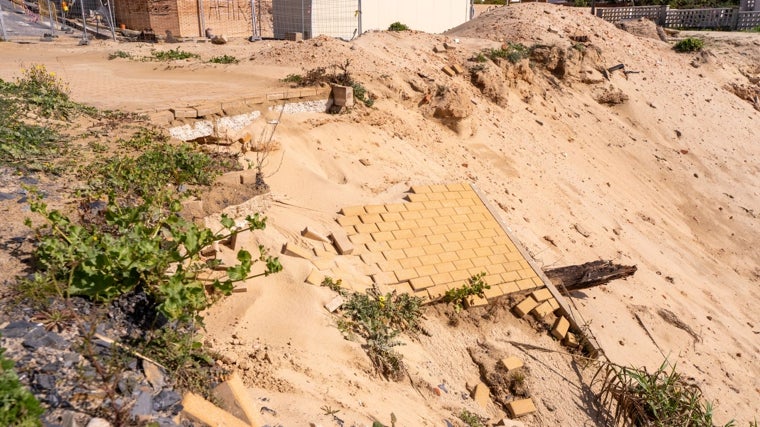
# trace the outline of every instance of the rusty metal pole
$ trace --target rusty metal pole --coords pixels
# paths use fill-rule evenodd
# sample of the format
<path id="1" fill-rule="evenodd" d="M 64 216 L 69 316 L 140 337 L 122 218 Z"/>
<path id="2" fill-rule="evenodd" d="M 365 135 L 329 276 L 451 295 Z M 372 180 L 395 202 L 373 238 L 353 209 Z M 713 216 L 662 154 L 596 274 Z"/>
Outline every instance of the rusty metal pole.
<path id="1" fill-rule="evenodd" d="M 0 6 L 0 30 L 2 37 L 1 41 L 8 41 L 8 39 L 5 27 L 3 13 L 4 15 L 3 9 L 1 3 Z"/>

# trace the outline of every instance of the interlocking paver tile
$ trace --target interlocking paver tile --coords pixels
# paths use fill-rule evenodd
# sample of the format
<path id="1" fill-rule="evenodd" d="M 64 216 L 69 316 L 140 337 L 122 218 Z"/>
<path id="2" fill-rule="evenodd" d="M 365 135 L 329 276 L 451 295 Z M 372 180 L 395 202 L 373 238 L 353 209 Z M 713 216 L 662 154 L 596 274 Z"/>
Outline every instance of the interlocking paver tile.
<path id="1" fill-rule="evenodd" d="M 504 294 L 503 290 L 501 289 L 500 285 L 491 285 L 490 289 L 488 289 L 484 290 L 484 294 L 486 298 L 491 299 L 491 298 L 495 298 Z M 486 283 L 491 283 L 487 281 L 486 281 Z"/>
<path id="2" fill-rule="evenodd" d="M 472 210 L 470 206 L 458 206 L 454 207 L 455 214 L 461 214 L 466 215 L 472 213 Z"/>
<path id="3" fill-rule="evenodd" d="M 445 199 L 447 200 L 442 200 L 440 201 L 441 205 L 441 208 L 454 208 L 459 207 L 459 203 L 457 199 Z"/>
<path id="4" fill-rule="evenodd" d="M 416 221 L 414 220 L 401 220 L 397 222 L 398 225 L 400 230 L 406 230 L 411 231 L 413 236 L 413 230 L 416 229 Z"/>
<path id="5" fill-rule="evenodd" d="M 419 194 L 422 193 L 428 193 L 432 191 L 431 187 L 426 185 L 416 185 L 418 186 L 413 186 L 410 188 L 410 192 Z"/>
<path id="6" fill-rule="evenodd" d="M 489 272 L 491 273 L 500 274 L 506 272 L 506 269 L 505 269 L 503 264 L 495 263 L 491 263 L 489 266 Z M 490 261 L 490 256 L 489 259 Z"/>
<path id="7" fill-rule="evenodd" d="M 399 270 L 395 272 L 397 277 L 399 281 L 407 281 L 415 278 L 420 277 L 416 270 L 412 268 L 408 268 L 410 269 L 405 269 Z"/>
<path id="8" fill-rule="evenodd" d="M 395 222 L 380 222 L 376 224 L 376 225 L 380 231 L 391 231 L 398 230 L 399 228 L 398 224 Z"/>
<path id="9" fill-rule="evenodd" d="M 455 252 L 451 251 L 446 251 L 444 247 L 444 252 L 443 252 L 439 254 L 438 255 L 442 263 L 452 262 L 458 259 Z"/>
<path id="10" fill-rule="evenodd" d="M 436 211 L 438 216 L 450 216 L 460 214 L 452 207 L 442 207 Z"/>
<path id="11" fill-rule="evenodd" d="M 457 270 L 450 272 L 451 277 L 454 282 L 461 282 L 465 281 L 470 277 L 471 277 L 470 273 L 466 270 Z"/>
<path id="12" fill-rule="evenodd" d="M 470 248 L 465 248 L 456 252 L 460 259 L 464 259 L 468 260 L 473 258 L 476 256 L 474 251 Z M 465 242 L 460 242 L 463 243 Z"/>
<path id="13" fill-rule="evenodd" d="M 436 255 L 434 254 L 430 254 L 432 255 L 427 255 L 419 257 L 420 261 L 425 265 L 430 264 L 436 264 L 440 262 L 440 258 Z"/>
<path id="14" fill-rule="evenodd" d="M 473 249 L 478 257 L 487 257 L 493 254 L 493 253 L 490 247 L 486 246 L 479 246 Z M 490 263 L 490 260 L 487 261 Z"/>
<path id="15" fill-rule="evenodd" d="M 420 277 L 412 279 L 409 282 L 413 289 L 417 291 L 425 289 L 434 285 L 433 280 L 428 276 Z"/>
<path id="16" fill-rule="evenodd" d="M 431 234 L 430 228 L 428 227 L 420 227 L 412 229 L 413 234 L 417 237 L 425 237 Z"/>
<path id="17" fill-rule="evenodd" d="M 427 255 L 437 255 L 443 253 L 444 251 L 443 247 L 439 244 L 436 244 L 432 245 L 428 245 L 424 247 L 424 250 Z"/>
<path id="18" fill-rule="evenodd" d="M 372 275 L 372 279 L 374 283 L 384 285 L 393 284 L 399 282 L 394 272 L 381 272 L 376 274 Z"/>
<path id="19" fill-rule="evenodd" d="M 498 236 L 498 234 L 496 230 L 492 228 L 483 228 L 479 230 L 480 234 L 483 238 L 492 238 Z"/>
<path id="20" fill-rule="evenodd" d="M 378 214 L 387 212 L 387 210 L 385 205 L 365 205 L 364 208 L 365 211 L 370 214 Z"/>
<path id="21" fill-rule="evenodd" d="M 427 288 L 427 292 L 431 300 L 435 300 L 444 296 L 448 289 L 450 289 L 447 284 L 439 284 L 432 287 Z"/>
<path id="22" fill-rule="evenodd" d="M 517 284 L 520 288 L 520 290 L 528 290 L 534 288 L 534 286 L 532 280 L 528 279 L 522 279 L 517 281 Z"/>
<path id="23" fill-rule="evenodd" d="M 375 223 L 384 221 L 381 215 L 376 213 L 373 213 L 369 214 L 359 215 L 359 217 L 362 223 L 367 224 L 373 224 Z"/>
<path id="24" fill-rule="evenodd" d="M 505 283 L 501 285 L 504 292 L 506 294 L 512 293 L 520 291 L 519 286 L 514 282 L 508 282 L 510 283 Z"/>
<path id="25" fill-rule="evenodd" d="M 392 240 L 396 240 L 392 232 L 390 231 L 382 231 L 378 232 L 371 233 L 371 235 L 375 242 L 383 242 Z"/>
<path id="26" fill-rule="evenodd" d="M 442 217 L 438 217 L 434 218 L 435 223 L 438 225 L 449 225 L 450 227 L 454 224 L 455 224 L 451 216 L 446 216 Z"/>
<path id="27" fill-rule="evenodd" d="M 445 242 L 441 244 L 445 251 L 448 252 L 455 252 L 461 249 L 463 249 L 462 248 L 461 244 L 457 242 L 453 242 L 449 241 L 450 242 Z"/>
<path id="28" fill-rule="evenodd" d="M 426 264 L 424 264 L 414 269 L 416 272 L 418 276 L 422 277 L 427 276 L 431 276 L 438 273 L 434 265 Z"/>
<path id="29" fill-rule="evenodd" d="M 411 229 L 401 227 L 401 223 L 399 223 L 400 228 L 401 229 L 392 231 L 393 235 L 394 235 L 395 239 L 399 240 L 402 239 L 409 239 L 414 237 L 414 234 Z"/>
<path id="30" fill-rule="evenodd" d="M 358 216 L 353 215 L 351 216 L 339 216 L 337 222 L 342 226 L 351 226 L 356 225 L 361 223 L 361 222 Z"/>
<path id="31" fill-rule="evenodd" d="M 435 227 L 436 225 L 435 221 L 431 218 L 424 218 L 420 217 L 420 218 L 416 220 L 417 226 L 418 227 L 425 227 L 429 229 L 427 232 L 432 233 L 431 227 Z"/>
<path id="32" fill-rule="evenodd" d="M 403 250 L 397 249 L 396 250 L 392 249 L 391 250 L 383 251 L 382 253 L 386 260 L 390 261 L 394 260 L 398 260 L 406 257 L 406 256 Z"/>
<path id="33" fill-rule="evenodd" d="M 506 254 L 510 252 L 508 246 L 501 244 L 499 245 L 493 246 L 492 249 L 493 250 L 495 254 Z"/>
<path id="34" fill-rule="evenodd" d="M 405 239 L 397 240 L 399 239 L 395 240 L 391 240 L 387 242 L 388 245 L 390 249 L 405 249 L 410 247 L 411 246 L 409 240 Z"/>
<path id="35" fill-rule="evenodd" d="M 410 201 L 411 202 L 423 202 L 427 201 L 430 193 L 411 193 L 406 196 L 406 199 Z"/>
<path id="36" fill-rule="evenodd" d="M 381 252 L 385 250 L 391 249 L 388 243 L 389 242 L 373 242 L 375 241 L 371 242 L 365 243 L 365 246 L 368 251 L 375 252 Z"/>
<path id="37" fill-rule="evenodd" d="M 375 264 L 379 262 L 385 261 L 385 259 L 381 253 L 377 253 L 371 252 L 369 253 L 362 254 L 361 253 L 360 258 L 364 263 L 369 264 Z"/>
<path id="38" fill-rule="evenodd" d="M 436 218 L 438 215 L 437 210 L 433 209 L 425 209 L 417 211 L 421 214 L 421 218 Z"/>
<path id="39" fill-rule="evenodd" d="M 439 200 L 430 200 L 432 201 L 428 201 L 423 204 L 425 210 L 426 209 L 436 210 L 443 207 L 442 202 Z"/>
<path id="40" fill-rule="evenodd" d="M 441 260 L 443 261 L 435 266 L 437 273 L 449 273 L 456 270 L 456 268 L 453 263 L 453 262 Z"/>
<path id="41" fill-rule="evenodd" d="M 420 246 L 411 246 L 409 247 L 404 249 L 404 252 L 407 258 L 418 257 L 420 257 L 426 255 L 424 248 Z"/>
<path id="42" fill-rule="evenodd" d="M 402 212 L 400 213 L 403 219 L 408 220 L 415 220 L 420 219 L 422 218 L 421 211 L 417 210 L 413 211 L 408 211 Z"/>
<path id="43" fill-rule="evenodd" d="M 480 233 L 476 230 L 468 230 L 470 231 L 465 231 L 462 233 L 464 238 L 468 240 L 476 241 L 481 238 Z"/>
<path id="44" fill-rule="evenodd" d="M 351 207 L 345 207 L 341 209 L 340 213 L 345 216 L 356 215 L 358 215 L 366 213 L 363 206 L 353 206 Z"/>
<path id="45" fill-rule="evenodd" d="M 425 203 L 419 202 L 415 203 L 408 203 L 406 206 L 406 211 L 420 211 L 426 209 L 427 209 Z"/>
<path id="46" fill-rule="evenodd" d="M 431 201 L 438 201 L 445 200 L 446 198 L 444 194 L 445 193 L 437 193 L 433 192 L 428 194 L 428 200 Z"/>
<path id="47" fill-rule="evenodd" d="M 416 258 L 408 258 L 402 259 L 398 261 L 402 268 L 414 268 L 422 266 L 422 263 L 420 259 L 415 257 Z"/>
<path id="48" fill-rule="evenodd" d="M 378 232 L 379 230 L 376 224 L 372 223 L 364 223 L 356 225 L 354 227 L 359 234 L 364 233 L 371 233 Z"/>
<path id="49" fill-rule="evenodd" d="M 446 225 L 432 225 L 434 226 L 430 226 L 430 228 L 432 235 L 441 235 L 445 237 L 446 239 L 446 235 L 450 233 L 449 227 Z"/>
<path id="50" fill-rule="evenodd" d="M 515 282 L 521 279 L 519 275 L 516 271 L 507 269 L 506 273 L 502 273 L 502 280 L 505 282 Z"/>
<path id="51" fill-rule="evenodd" d="M 399 260 L 385 260 L 387 261 L 378 262 L 377 266 L 382 271 L 395 271 L 403 269 L 402 265 Z"/>
<path id="52" fill-rule="evenodd" d="M 403 219 L 400 213 L 398 212 L 390 212 L 388 213 L 381 213 L 380 215 L 383 220 L 383 221 L 387 222 L 394 221 L 399 221 Z"/>

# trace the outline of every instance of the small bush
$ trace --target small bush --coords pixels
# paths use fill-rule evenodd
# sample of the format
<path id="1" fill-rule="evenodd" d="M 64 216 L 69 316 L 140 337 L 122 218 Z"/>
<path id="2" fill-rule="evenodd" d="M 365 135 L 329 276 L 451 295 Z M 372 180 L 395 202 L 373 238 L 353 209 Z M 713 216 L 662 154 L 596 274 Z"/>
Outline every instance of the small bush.
<path id="1" fill-rule="evenodd" d="M 703 40 L 697 38 L 689 37 L 688 38 L 681 40 L 674 45 L 673 49 L 679 52 L 685 53 L 698 51 L 702 49 L 704 45 Z"/>
<path id="2" fill-rule="evenodd" d="M 351 86 L 352 86 L 355 98 L 360 101 L 364 103 L 368 107 L 372 107 L 374 104 L 374 98 L 371 97 L 365 87 L 361 84 L 357 82 L 353 82 Z"/>
<path id="3" fill-rule="evenodd" d="M 490 285 L 487 284 L 482 280 L 486 273 L 482 272 L 469 278 L 466 284 L 461 287 L 447 290 L 447 291 L 443 297 L 443 301 L 453 305 L 456 312 L 460 312 L 463 308 L 469 298 L 473 296 L 484 297 L 484 290 L 490 289 Z"/>
<path id="4" fill-rule="evenodd" d="M 514 64 L 529 56 L 529 50 L 523 45 L 519 43 L 509 43 L 506 48 L 494 49 L 484 51 L 485 55 L 492 60 L 499 58 L 507 59 L 509 61 Z"/>
<path id="5" fill-rule="evenodd" d="M 302 75 L 298 74 L 290 74 L 281 80 L 284 82 L 289 83 L 293 83 L 299 85 L 304 81 L 304 77 Z"/>
<path id="6" fill-rule="evenodd" d="M 169 61 L 189 59 L 196 58 L 200 58 L 199 54 L 183 51 L 178 47 L 167 51 L 152 51 L 151 55 L 153 59 L 161 61 Z"/>
<path id="7" fill-rule="evenodd" d="M 483 52 L 479 52 L 470 59 L 471 61 L 479 63 L 483 63 L 487 61 L 488 59 L 484 54 Z"/>
<path id="8" fill-rule="evenodd" d="M 476 414 L 472 413 L 465 409 L 460 412 L 458 416 L 459 419 L 464 422 L 467 426 L 472 427 L 485 427 L 484 421 L 481 417 Z"/>
<path id="9" fill-rule="evenodd" d="M 402 31 L 408 31 L 409 27 L 408 26 L 397 21 L 393 23 L 388 27 L 388 31 L 393 31 L 397 32 Z"/>
<path id="10" fill-rule="evenodd" d="M 4 356 L 6 350 L 0 346 L 0 425 L 11 427 L 35 427 L 41 425 L 40 417 L 44 411 L 40 404 L 31 392 L 25 389 L 20 382 L 18 377 L 13 368 L 15 363 Z"/>
<path id="11" fill-rule="evenodd" d="M 235 64 L 239 63 L 239 61 L 236 57 L 228 55 L 224 54 L 226 55 L 218 56 L 214 57 L 209 60 L 210 63 L 225 64 Z"/>
<path id="12" fill-rule="evenodd" d="M 114 52 L 110 54 L 109 53 L 108 59 L 111 60 L 119 58 L 124 59 L 131 59 L 132 57 L 131 53 L 124 51 L 120 50 L 118 50 Z"/>

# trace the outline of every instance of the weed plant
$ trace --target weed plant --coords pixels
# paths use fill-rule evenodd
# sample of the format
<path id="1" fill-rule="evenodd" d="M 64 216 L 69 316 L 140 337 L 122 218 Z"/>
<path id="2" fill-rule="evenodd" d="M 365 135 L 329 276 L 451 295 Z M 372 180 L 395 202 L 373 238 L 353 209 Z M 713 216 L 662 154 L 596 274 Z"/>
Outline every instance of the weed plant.
<path id="1" fill-rule="evenodd" d="M 520 43 L 510 43 L 504 48 L 484 50 L 484 54 L 493 61 L 500 58 L 505 59 L 514 64 L 529 56 L 530 50 Z"/>
<path id="2" fill-rule="evenodd" d="M 47 127 L 25 122 L 21 118 L 20 105 L 14 99 L 0 96 L 0 162 L 4 164 L 11 164 L 23 167 L 27 169 L 41 169 L 40 163 L 48 162 L 61 155 L 67 145 L 59 141 L 60 136 L 57 131 Z M 4 85 L 0 80 L 0 86 Z"/>
<path id="3" fill-rule="evenodd" d="M 213 57 L 209 60 L 210 63 L 223 64 L 235 64 L 239 63 L 239 61 L 235 56 L 225 55 L 227 54 L 219 56 Z"/>
<path id="4" fill-rule="evenodd" d="M 676 43 L 673 48 L 675 50 L 678 52 L 685 53 L 700 51 L 704 47 L 704 43 L 702 39 L 692 37 L 688 37 Z"/>
<path id="5" fill-rule="evenodd" d="M 155 60 L 162 61 L 172 61 L 190 59 L 195 59 L 200 58 L 200 55 L 182 50 L 178 47 L 167 51 L 151 51 L 151 58 Z"/>
<path id="6" fill-rule="evenodd" d="M 486 273 L 482 272 L 469 278 L 467 282 L 462 287 L 447 290 L 443 297 L 443 301 L 454 306 L 454 310 L 458 313 L 463 309 L 467 303 L 468 299 L 474 296 L 484 297 L 484 291 L 491 288 L 483 279 Z"/>
<path id="7" fill-rule="evenodd" d="M 43 414 L 44 410 L 33 394 L 22 386 L 14 369 L 14 361 L 5 357 L 5 349 L 0 346 L 0 425 L 11 427 L 34 427 L 41 426 L 40 416 Z"/>
<path id="8" fill-rule="evenodd" d="M 459 413 L 458 418 L 468 426 L 471 427 L 485 427 L 484 420 L 479 416 L 465 409 Z"/>
<path id="9" fill-rule="evenodd" d="M 408 31 L 409 27 L 408 26 L 397 21 L 389 25 L 388 31 L 400 32 L 401 31 Z"/>
<path id="10" fill-rule="evenodd" d="M 122 50 L 118 50 L 114 52 L 110 54 L 109 53 L 108 59 L 111 60 L 119 58 L 124 59 L 131 59 L 132 57 L 131 53 Z"/>

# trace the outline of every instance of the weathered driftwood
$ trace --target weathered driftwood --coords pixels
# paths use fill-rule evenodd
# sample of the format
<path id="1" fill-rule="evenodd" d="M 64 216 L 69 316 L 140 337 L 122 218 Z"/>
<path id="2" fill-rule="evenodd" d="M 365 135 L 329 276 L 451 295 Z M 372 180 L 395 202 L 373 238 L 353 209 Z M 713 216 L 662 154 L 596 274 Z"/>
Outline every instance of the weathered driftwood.
<path id="1" fill-rule="evenodd" d="M 544 272 L 550 280 L 557 285 L 560 292 L 566 295 L 570 291 L 588 288 L 600 285 L 605 284 L 612 280 L 623 278 L 633 275 L 637 270 L 636 266 L 628 266 L 611 263 L 612 261 L 599 260 L 578 265 L 561 267 L 547 270 Z"/>

